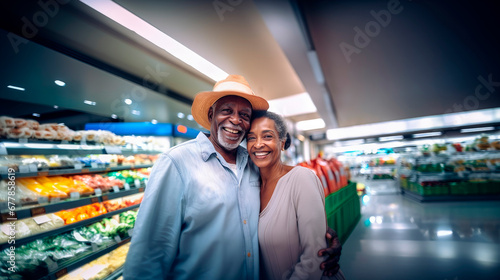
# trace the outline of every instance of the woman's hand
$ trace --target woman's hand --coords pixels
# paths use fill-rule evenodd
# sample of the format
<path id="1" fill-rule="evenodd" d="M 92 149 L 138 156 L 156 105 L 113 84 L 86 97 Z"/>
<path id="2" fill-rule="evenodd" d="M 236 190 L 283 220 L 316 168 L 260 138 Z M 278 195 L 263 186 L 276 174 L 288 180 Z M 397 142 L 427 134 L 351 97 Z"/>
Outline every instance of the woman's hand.
<path id="1" fill-rule="evenodd" d="M 327 241 L 330 246 L 328 248 L 322 249 L 318 252 L 318 256 L 328 256 L 328 258 L 323 262 L 320 265 L 321 270 L 324 270 L 323 275 L 328 276 L 333 276 L 339 271 L 340 267 L 338 263 L 341 255 L 342 247 L 337 234 L 333 229 L 327 227 L 326 237 Z"/>

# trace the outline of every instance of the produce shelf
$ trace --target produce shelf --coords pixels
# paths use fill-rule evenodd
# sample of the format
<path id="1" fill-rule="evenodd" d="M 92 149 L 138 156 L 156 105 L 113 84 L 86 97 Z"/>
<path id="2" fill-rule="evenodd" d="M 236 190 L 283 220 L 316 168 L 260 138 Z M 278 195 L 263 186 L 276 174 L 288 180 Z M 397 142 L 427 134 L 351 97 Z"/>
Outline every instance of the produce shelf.
<path id="1" fill-rule="evenodd" d="M 49 270 L 48 275 L 38 278 L 41 280 L 53 280 L 57 279 L 82 266 L 110 252 L 131 241 L 131 237 L 124 239 L 121 242 L 113 244 L 103 249 L 93 252 L 89 252 L 83 255 L 76 260 L 70 260 L 63 262 L 57 266 L 57 269 Z M 109 277 L 105 279 L 110 279 Z M 115 278 L 114 279 L 118 278 L 119 276 Z"/>
<path id="2" fill-rule="evenodd" d="M 66 143 L 63 141 L 44 141 L 28 139 L 22 139 L 17 141 L 1 140 L 0 145 L 5 149 L 6 153 L 1 153 L 5 155 L 51 155 L 55 154 L 60 155 L 72 155 L 85 156 L 91 154 L 121 154 L 125 155 L 146 154 L 160 154 L 162 151 L 140 149 L 136 148 L 135 149 L 125 148 L 118 146 L 107 146 L 96 144 L 91 142 L 87 143 Z"/>
<path id="3" fill-rule="evenodd" d="M 116 269 L 114 272 L 107 276 L 104 280 L 114 280 L 118 279 L 121 275 L 122 277 L 123 271 L 123 267 L 119 267 L 121 268 Z"/>
<path id="4" fill-rule="evenodd" d="M 57 235 L 63 233 L 73 230 L 73 229 L 92 224 L 101 220 L 127 211 L 132 210 L 139 208 L 140 204 L 137 204 L 110 212 L 91 218 L 83 220 L 58 228 L 52 230 L 21 238 L 16 239 L 15 242 L 16 247 L 44 237 Z M 0 250 L 8 249 L 11 245 L 8 243 L 0 244 Z"/>
<path id="5" fill-rule="evenodd" d="M 16 172 L 14 175 L 15 178 L 25 178 L 30 177 L 49 176 L 72 175 L 87 174 L 118 171 L 124 170 L 135 169 L 148 168 L 153 166 L 153 164 L 134 164 L 132 165 L 121 165 L 110 167 L 100 166 L 92 168 L 93 167 L 73 168 L 62 169 L 52 170 L 42 170 L 34 172 Z M 9 174 L 0 174 L 0 179 L 9 179 Z"/>
<path id="6" fill-rule="evenodd" d="M 86 197 L 78 199 L 72 200 L 67 200 L 54 203 L 50 203 L 38 204 L 32 206 L 24 207 L 14 211 L 12 211 L 14 215 L 10 215 L 12 214 L 6 208 L 1 214 L 1 223 L 11 221 L 12 218 L 22 219 L 37 216 L 37 215 L 53 213 L 60 211 L 87 205 L 95 203 L 98 203 L 113 199 L 124 197 L 142 192 L 144 192 L 143 182 L 141 183 L 141 187 L 137 188 L 137 187 L 132 188 L 132 187 L 128 190 L 121 190 L 117 192 L 113 192 L 103 193 L 102 195 Z"/>

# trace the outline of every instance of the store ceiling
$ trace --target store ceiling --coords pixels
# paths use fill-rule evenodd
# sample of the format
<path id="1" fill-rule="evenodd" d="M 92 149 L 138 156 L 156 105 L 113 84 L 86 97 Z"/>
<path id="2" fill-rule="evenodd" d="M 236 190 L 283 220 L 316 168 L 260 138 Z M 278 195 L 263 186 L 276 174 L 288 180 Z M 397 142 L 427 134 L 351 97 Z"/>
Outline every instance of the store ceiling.
<path id="1" fill-rule="evenodd" d="M 342 127 L 463 111 L 500 107 L 498 83 L 500 76 L 499 10 L 493 1 L 474 2 L 470 1 L 274 1 L 152 1 L 116 0 L 116 2 L 227 72 L 244 75 L 258 94 L 270 100 L 308 92 L 318 109 L 317 113 L 291 117 L 295 121 L 322 116 L 328 128 Z M 78 1 L 2 1 L 0 15 L 2 62 L 0 82 L 9 84 L 18 81 L 30 89 L 36 89 L 32 94 L 15 92 L 1 85 L 0 97 L 6 100 L 19 100 L 82 111 L 107 117 L 114 113 L 126 121 L 148 121 L 154 119 L 197 127 L 192 121 L 177 118 L 177 112 L 189 113 L 191 100 L 197 92 L 211 89 L 214 82 L 168 53 Z M 324 80 L 313 72 L 317 69 L 307 55 L 315 50 Z M 35 43 L 19 43 L 8 32 L 27 37 Z M 67 79 L 67 87 L 55 88 L 51 79 Z M 134 100 L 133 108 L 121 103 L 126 97 Z M 97 105 L 92 107 L 83 103 L 84 99 L 96 101 Z M 51 6 L 43 6 L 39 3 L 57 3 Z M 132 114 L 132 110 L 140 111 L 140 115 Z"/>

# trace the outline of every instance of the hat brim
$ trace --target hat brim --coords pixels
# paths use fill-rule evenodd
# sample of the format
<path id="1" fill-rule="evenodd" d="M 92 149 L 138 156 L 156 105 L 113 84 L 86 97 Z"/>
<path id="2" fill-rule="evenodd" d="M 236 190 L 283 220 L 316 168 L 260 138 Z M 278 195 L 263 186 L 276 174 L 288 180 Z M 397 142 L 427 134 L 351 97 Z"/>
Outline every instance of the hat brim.
<path id="1" fill-rule="evenodd" d="M 218 100 L 223 97 L 228 96 L 238 96 L 243 98 L 249 101 L 252 107 L 252 110 L 267 110 L 269 106 L 268 102 L 263 98 L 258 96 L 240 92 L 234 91 L 207 91 L 205 92 L 201 92 L 197 94 L 192 104 L 191 113 L 195 121 L 203 127 L 209 130 L 211 125 L 208 119 L 208 112 L 210 107 Z"/>

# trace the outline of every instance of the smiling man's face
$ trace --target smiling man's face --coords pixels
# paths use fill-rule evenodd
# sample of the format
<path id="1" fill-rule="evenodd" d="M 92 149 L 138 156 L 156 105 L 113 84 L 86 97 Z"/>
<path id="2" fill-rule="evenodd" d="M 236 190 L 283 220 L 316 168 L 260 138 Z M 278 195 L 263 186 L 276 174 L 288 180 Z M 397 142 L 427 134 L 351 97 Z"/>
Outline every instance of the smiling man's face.
<path id="1" fill-rule="evenodd" d="M 211 108 L 209 111 L 209 119 L 211 123 L 211 132 L 210 139 L 218 152 L 223 153 L 231 152 L 235 150 L 244 138 L 250 126 L 252 110 L 251 104 L 246 99 L 236 96 L 225 96 L 217 101 Z"/>

